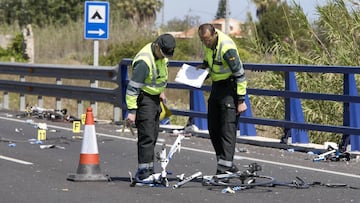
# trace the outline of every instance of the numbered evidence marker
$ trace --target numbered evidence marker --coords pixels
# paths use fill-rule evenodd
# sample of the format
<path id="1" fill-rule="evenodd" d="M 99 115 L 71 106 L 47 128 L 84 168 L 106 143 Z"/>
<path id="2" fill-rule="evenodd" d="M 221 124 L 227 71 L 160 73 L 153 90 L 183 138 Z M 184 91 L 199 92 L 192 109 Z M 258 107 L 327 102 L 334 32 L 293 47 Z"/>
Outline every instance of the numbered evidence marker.
<path id="1" fill-rule="evenodd" d="M 46 140 L 46 130 L 42 129 L 38 129 L 37 141 L 38 140 Z"/>
<path id="2" fill-rule="evenodd" d="M 81 124 L 84 125 L 85 125 L 86 114 L 81 114 Z"/>
<path id="3" fill-rule="evenodd" d="M 76 121 L 73 121 L 73 133 L 80 133 L 81 123 L 82 122 L 78 120 L 74 120 Z"/>

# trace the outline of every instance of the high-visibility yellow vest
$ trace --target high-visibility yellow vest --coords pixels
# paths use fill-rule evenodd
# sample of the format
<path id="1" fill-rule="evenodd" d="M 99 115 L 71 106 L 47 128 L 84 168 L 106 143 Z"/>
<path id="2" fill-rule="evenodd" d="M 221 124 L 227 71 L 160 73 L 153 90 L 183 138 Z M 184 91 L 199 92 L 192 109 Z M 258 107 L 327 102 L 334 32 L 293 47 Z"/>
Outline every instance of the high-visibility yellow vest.
<path id="1" fill-rule="evenodd" d="M 223 80 L 228 78 L 232 73 L 228 65 L 224 59 L 223 60 L 223 55 L 230 49 L 235 49 L 237 52 L 237 48 L 236 45 L 231 38 L 222 32 L 216 29 L 216 30 L 218 34 L 218 43 L 215 50 L 208 48 L 205 49 L 205 61 L 207 61 L 209 65 L 210 71 L 210 76 L 213 81 L 218 81 Z"/>
<path id="2" fill-rule="evenodd" d="M 151 46 L 152 43 L 149 43 L 142 49 L 139 52 L 135 57 L 132 64 L 134 65 L 136 61 L 143 60 L 148 65 L 149 69 L 149 73 L 146 79 L 145 80 L 144 86 L 141 87 L 142 90 L 147 93 L 153 95 L 157 95 L 163 92 L 167 86 L 168 72 L 167 68 L 168 60 L 167 58 L 155 60 L 155 59 L 152 53 Z"/>
<path id="3" fill-rule="evenodd" d="M 228 78 L 233 74 L 230 68 L 226 62 L 223 58 L 223 55 L 230 49 L 234 49 L 239 56 L 238 51 L 236 45 L 232 39 L 227 35 L 220 31 L 216 29 L 216 30 L 218 34 L 218 43 L 215 50 L 205 47 L 205 61 L 207 61 L 209 66 L 210 71 L 210 76 L 213 81 L 217 81 L 224 80 Z M 237 86 L 237 94 L 240 95 L 245 95 L 246 93 L 247 82 L 244 76 L 244 78 L 236 80 Z"/>

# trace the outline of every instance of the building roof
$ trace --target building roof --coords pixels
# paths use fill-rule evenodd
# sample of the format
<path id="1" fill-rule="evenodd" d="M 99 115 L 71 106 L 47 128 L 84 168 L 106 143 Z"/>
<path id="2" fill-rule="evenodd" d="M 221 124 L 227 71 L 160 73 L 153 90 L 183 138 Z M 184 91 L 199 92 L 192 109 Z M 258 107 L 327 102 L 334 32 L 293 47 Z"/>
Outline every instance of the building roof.
<path id="1" fill-rule="evenodd" d="M 235 37 L 241 37 L 242 32 L 241 31 L 241 21 L 234 19 L 230 18 L 228 19 L 229 27 L 229 35 Z M 198 27 L 193 27 L 185 31 L 173 32 L 167 32 L 167 33 L 171 34 L 176 38 L 186 39 L 187 38 L 193 38 L 195 34 L 197 34 Z M 215 27 L 223 32 L 226 32 L 225 28 L 226 20 L 225 18 L 221 18 L 210 22 L 209 23 L 213 24 Z"/>
<path id="2" fill-rule="evenodd" d="M 240 21 L 235 19 L 230 18 L 228 19 L 229 27 L 229 35 L 236 37 L 241 37 L 241 23 Z M 226 22 L 226 19 L 224 18 L 219 18 L 221 19 L 217 19 L 211 22 L 209 22 L 215 26 L 215 27 L 223 32 L 226 32 L 225 26 Z"/>

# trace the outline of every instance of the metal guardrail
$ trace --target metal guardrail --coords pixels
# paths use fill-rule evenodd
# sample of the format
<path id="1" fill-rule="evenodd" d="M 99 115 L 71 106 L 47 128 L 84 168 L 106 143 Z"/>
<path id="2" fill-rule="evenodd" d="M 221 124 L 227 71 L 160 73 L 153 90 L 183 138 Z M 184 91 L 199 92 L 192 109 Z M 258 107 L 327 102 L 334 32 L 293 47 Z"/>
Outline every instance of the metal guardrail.
<path id="1" fill-rule="evenodd" d="M 353 115 L 350 111 L 350 104 L 360 104 L 360 96 L 350 94 L 350 90 L 357 87 L 350 83 L 352 74 L 360 74 L 360 67 L 334 66 L 286 65 L 280 64 L 244 64 L 245 70 L 256 71 L 271 71 L 284 72 L 285 76 L 285 90 L 272 90 L 248 88 L 247 92 L 251 95 L 274 96 L 285 98 L 285 119 L 281 120 L 262 118 L 255 118 L 251 116 L 241 116 L 240 123 L 264 125 L 280 127 L 284 129 L 284 137 L 291 137 L 291 129 L 321 131 L 339 133 L 343 133 L 343 141 L 342 145 L 346 145 L 350 135 L 360 135 L 360 127 L 353 125 L 354 121 L 359 120 L 360 115 Z M 9 104 L 5 101 L 8 96 L 8 92 L 16 92 L 22 94 L 27 94 L 56 97 L 58 101 L 65 98 L 103 102 L 107 102 L 114 105 L 114 121 L 120 121 L 120 115 L 124 116 L 126 114 L 125 93 L 128 80 L 128 66 L 131 65 L 132 59 L 123 59 L 118 66 L 112 67 L 101 66 L 97 67 L 91 66 L 41 64 L 5 63 L 0 63 L 0 75 L 15 75 L 20 76 L 19 81 L 4 79 L 0 80 L 0 91 L 4 91 L 4 97 L 3 108 L 7 109 Z M 344 107 L 343 118 L 343 126 L 335 126 L 309 123 L 293 120 L 291 115 L 298 106 L 293 104 L 294 99 L 330 100 L 331 101 L 343 102 Z M 291 76 L 295 72 L 331 73 L 344 74 L 344 92 L 338 95 L 332 94 L 313 93 L 294 91 L 291 87 L 296 80 Z M 90 87 L 74 85 L 63 85 L 61 79 L 84 80 L 91 80 L 107 81 L 115 84 L 116 88 L 110 88 Z M 171 109 L 173 114 L 176 115 L 205 119 L 207 112 L 194 110 L 191 106 L 190 109 Z M 212 88 L 206 85 L 200 88 L 195 88 L 180 84 L 169 82 L 167 88 L 184 89 L 191 91 L 208 91 Z M 51 78 L 56 78 L 56 84 L 51 84 L 36 82 L 25 82 L 25 76 L 31 76 Z M 169 61 L 169 67 L 179 67 L 184 63 L 195 66 L 200 64 L 200 62 L 194 61 Z M 24 99 L 20 99 L 20 109 L 25 107 Z M 78 104 L 78 116 L 81 111 L 82 106 Z"/>
<path id="2" fill-rule="evenodd" d="M 9 107 L 7 95 L 7 92 L 14 92 L 22 94 L 26 94 L 56 97 L 58 101 L 64 98 L 102 102 L 106 102 L 114 105 L 114 119 L 119 121 L 121 101 L 119 92 L 121 88 L 119 85 L 120 84 L 119 71 L 118 67 L 111 67 L 103 66 L 99 67 L 91 66 L 42 64 L 9 63 L 0 63 L 0 75 L 15 75 L 21 77 L 18 81 L 7 78 L 0 80 L 0 90 L 4 91 L 5 98 L 4 96 L 3 108 L 8 109 Z M 80 86 L 78 80 L 101 81 L 106 81 L 115 84 L 116 88 L 106 88 L 86 86 Z M 34 82 L 26 82 L 25 76 L 29 76 L 43 78 L 56 78 L 56 84 L 42 83 L 41 80 Z M 71 79 L 75 81 L 75 85 L 66 85 L 62 84 L 62 79 Z M 20 110 L 25 111 L 25 99 L 20 97 Z M 83 112 L 83 108 L 81 104 L 78 104 L 78 117 Z M 56 108 L 61 110 L 61 103 L 58 102 Z M 23 97 L 24 95 L 19 96 Z"/>
<path id="3" fill-rule="evenodd" d="M 274 96 L 285 98 L 285 111 L 284 120 L 280 120 L 265 118 L 256 118 L 251 115 L 240 116 L 240 123 L 262 125 L 280 127 L 284 129 L 284 134 L 281 141 L 286 143 L 286 140 L 290 137 L 294 137 L 292 129 L 301 132 L 310 130 L 317 131 L 330 132 L 343 134 L 342 141 L 339 147 L 345 147 L 349 144 L 350 136 L 355 136 L 356 143 L 352 143 L 352 149 L 360 150 L 360 116 L 353 112 L 350 112 L 350 104 L 357 104 L 357 111 L 360 115 L 360 95 L 351 95 L 351 90 L 357 90 L 356 84 L 351 83 L 351 78 L 354 78 L 354 74 L 360 74 L 360 67 L 335 66 L 293 65 L 289 64 L 244 64 L 244 70 L 259 72 L 268 71 L 283 72 L 285 77 L 285 90 L 256 89 L 248 88 L 247 91 L 249 95 Z M 343 126 L 337 126 L 320 124 L 308 123 L 302 120 L 294 119 L 292 115 L 302 111 L 302 107 L 295 102 L 300 99 L 323 100 L 342 102 L 344 107 L 343 116 Z M 296 81 L 294 72 L 329 73 L 343 74 L 344 78 L 343 93 L 335 94 L 330 94 L 306 92 L 301 92 L 293 89 L 294 84 L 297 88 Z M 201 118 L 206 118 L 207 112 L 190 109 L 180 110 L 182 109 L 171 109 L 173 115 L 187 116 Z M 122 74 L 123 94 L 125 94 L 125 89 L 127 78 L 127 68 L 131 63 L 133 59 L 123 59 L 120 63 L 120 73 Z M 190 92 L 199 90 L 204 91 L 209 91 L 212 87 L 204 85 L 199 89 L 176 83 L 168 83 L 167 88 L 185 89 L 189 89 Z M 169 67 L 179 67 L 183 65 L 184 61 L 169 61 Z M 306 139 L 299 138 L 296 140 L 292 139 L 293 143 L 306 143 L 302 140 L 308 140 L 307 133 L 299 135 L 303 137 L 306 136 Z M 187 64 L 197 66 L 201 62 L 186 61 Z M 240 134 L 243 131 L 247 132 L 249 126 L 245 126 L 240 130 Z M 126 113 L 126 106 L 123 102 L 123 117 Z"/>

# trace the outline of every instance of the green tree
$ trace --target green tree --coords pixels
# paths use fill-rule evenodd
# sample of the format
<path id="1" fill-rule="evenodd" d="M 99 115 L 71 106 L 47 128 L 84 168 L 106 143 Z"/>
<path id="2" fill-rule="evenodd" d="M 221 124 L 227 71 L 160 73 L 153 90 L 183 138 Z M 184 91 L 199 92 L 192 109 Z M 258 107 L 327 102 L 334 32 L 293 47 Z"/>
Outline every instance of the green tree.
<path id="1" fill-rule="evenodd" d="M 6 24 L 10 25 L 14 23 L 14 22 L 18 22 L 20 19 L 20 15 L 24 7 L 22 0 L 0 0 L 0 24 Z"/>
<path id="2" fill-rule="evenodd" d="M 175 18 L 173 19 L 168 21 L 166 27 L 162 28 L 165 31 L 186 31 L 186 30 L 199 25 L 200 23 L 199 19 L 201 18 L 198 16 L 191 16 L 187 15 L 182 19 Z"/>
<path id="3" fill-rule="evenodd" d="M 253 0 L 253 2 L 255 5 L 257 9 L 256 10 L 256 14 L 258 17 L 262 15 L 262 14 L 267 12 L 270 8 L 272 5 L 281 3 L 281 0 Z"/>
<path id="4" fill-rule="evenodd" d="M 271 47 L 276 39 L 283 40 L 288 40 L 290 34 L 289 31 L 289 25 L 287 19 L 290 13 L 290 8 L 286 2 L 281 2 L 277 0 L 265 0 L 261 1 L 256 1 L 257 11 L 257 16 L 259 21 L 256 25 L 258 37 L 262 44 L 266 47 Z"/>
<path id="5" fill-rule="evenodd" d="M 358 66 L 360 63 L 360 43 L 359 39 L 360 27 L 360 14 L 359 10 L 348 9 L 344 0 L 334 0 L 323 6 L 316 7 L 319 17 L 312 26 L 306 18 L 306 17 L 299 5 L 295 5 L 291 10 L 288 21 L 290 32 L 289 39 L 286 41 L 282 40 L 276 41 L 274 48 L 278 62 L 285 63 L 312 64 L 332 65 L 336 64 L 339 65 Z"/>
<path id="6" fill-rule="evenodd" d="M 9 25 L 16 23 L 21 27 L 22 27 L 28 24 L 33 24 L 42 27 L 45 25 L 53 24 L 56 25 L 62 25 L 66 24 L 71 21 L 76 21 L 83 17 L 84 7 L 84 0 L 59 0 L 55 1 L 49 0 L 44 0 L 40 1 L 36 0 L 0 0 L 0 23 L 5 23 Z"/>
<path id="7" fill-rule="evenodd" d="M 132 21 L 134 23 L 139 25 L 152 24 L 155 22 L 156 18 L 156 13 L 159 12 L 163 5 L 161 0 L 129 0 L 117 1 L 113 0 L 115 6 L 121 10 L 122 11 L 125 18 Z"/>
<path id="8" fill-rule="evenodd" d="M 0 47 L 0 61 L 10 61 L 14 60 L 17 62 L 26 62 L 28 58 L 24 55 L 23 50 L 23 35 L 20 33 L 18 33 L 12 40 L 11 44 L 6 48 L 8 49 L 4 49 Z"/>
<path id="9" fill-rule="evenodd" d="M 319 17 L 312 26 L 308 21 L 303 11 L 299 5 L 293 6 L 287 18 L 288 31 L 289 35 L 286 41 L 276 37 L 270 50 L 263 49 L 261 46 L 257 45 L 257 53 L 264 54 L 259 57 L 268 59 L 263 63 L 269 63 L 270 58 L 271 63 L 290 64 L 334 65 L 359 66 L 360 62 L 360 43 L 359 39 L 360 27 L 360 10 L 357 6 L 347 7 L 344 0 L 333 0 L 328 2 L 325 6 L 318 6 L 316 9 Z M 334 125 L 342 125 L 343 120 L 342 116 L 343 106 L 342 102 L 324 101 L 316 101 L 304 99 L 302 103 L 303 110 L 306 122 Z M 300 91 L 305 92 L 317 92 L 331 94 L 342 94 L 343 90 L 343 77 L 341 74 L 303 73 L 296 73 L 297 83 Z M 283 119 L 284 101 L 278 98 L 262 97 L 253 97 L 251 101 L 254 112 L 262 117 L 278 118 Z M 284 89 L 284 80 L 283 75 L 275 72 L 267 72 L 266 74 L 258 73 L 255 81 L 249 82 L 254 88 L 277 89 Z M 331 133 L 310 131 L 309 134 L 311 142 L 321 144 L 326 141 L 340 142 L 342 135 Z M 360 76 L 356 76 L 358 81 Z"/>
<path id="10" fill-rule="evenodd" d="M 226 11 L 227 13 L 226 8 L 227 0 L 220 0 L 218 5 L 218 9 L 216 15 L 215 14 L 215 19 L 226 18 Z"/>
<path id="11" fill-rule="evenodd" d="M 16 23 L 21 27 L 22 27 L 28 24 L 33 24 L 42 27 L 46 25 L 64 25 L 72 21 L 77 21 L 83 18 L 84 10 L 84 4 L 85 0 L 40 0 L 0 0 L 0 24 L 3 23 L 10 25 Z M 162 7 L 162 0 L 126 0 L 122 1 L 114 0 L 110 0 L 110 8 L 112 15 L 117 15 L 121 14 L 123 18 L 130 20 L 134 23 L 138 24 L 153 24 L 156 19 L 156 14 Z"/>

